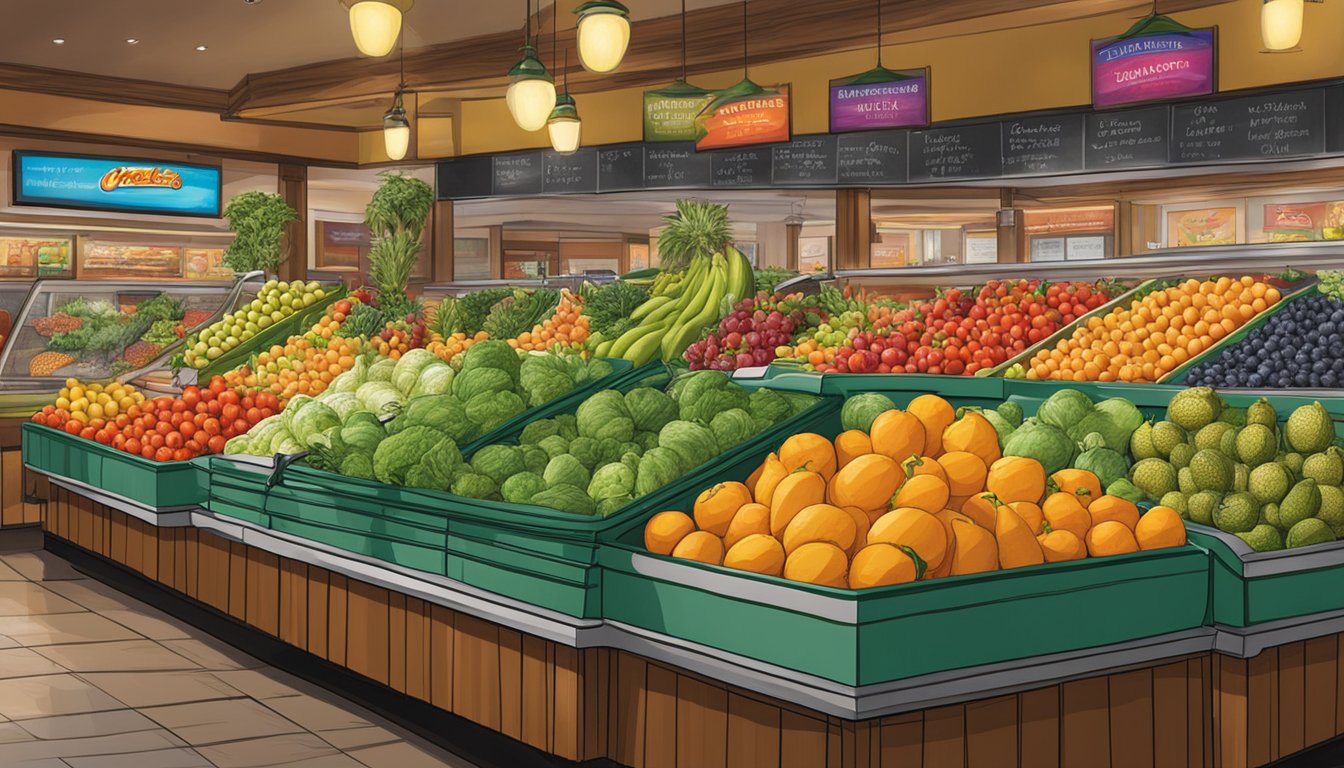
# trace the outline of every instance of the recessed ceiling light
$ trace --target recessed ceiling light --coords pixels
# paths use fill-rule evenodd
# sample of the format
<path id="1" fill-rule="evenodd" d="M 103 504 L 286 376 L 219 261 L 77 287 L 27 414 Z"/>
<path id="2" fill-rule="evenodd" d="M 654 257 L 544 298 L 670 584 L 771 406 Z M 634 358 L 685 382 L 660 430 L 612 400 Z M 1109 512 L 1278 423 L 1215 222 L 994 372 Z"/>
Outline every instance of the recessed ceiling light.
<path id="1" fill-rule="evenodd" d="M 195 50 L 199 52 L 204 52 L 208 50 L 208 46 L 203 44 L 195 46 Z"/>
<path id="2" fill-rule="evenodd" d="M 127 44 L 134 45 L 138 43 L 140 39 L 131 37 L 133 38 L 127 38 L 126 41 Z"/>
<path id="3" fill-rule="evenodd" d="M 58 45 L 62 45 L 66 42 L 65 38 L 58 38 L 52 38 L 52 43 Z"/>

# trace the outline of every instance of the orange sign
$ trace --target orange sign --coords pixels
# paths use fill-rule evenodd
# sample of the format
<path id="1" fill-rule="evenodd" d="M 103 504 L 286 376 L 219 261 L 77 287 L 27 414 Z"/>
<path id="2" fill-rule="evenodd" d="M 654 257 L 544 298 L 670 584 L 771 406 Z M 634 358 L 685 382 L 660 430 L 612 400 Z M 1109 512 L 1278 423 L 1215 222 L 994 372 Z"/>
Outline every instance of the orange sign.
<path id="1" fill-rule="evenodd" d="M 771 143 L 786 142 L 791 139 L 791 116 L 789 86 L 760 87 L 747 80 L 721 92 L 704 108 L 696 120 L 698 139 L 695 147 L 699 150 L 717 149 Z"/>
<path id="2" fill-rule="evenodd" d="M 168 169 L 157 167 L 131 167 L 123 166 L 110 169 L 100 179 L 101 190 L 109 192 L 122 187 L 158 187 L 174 189 L 181 189 L 183 184 L 180 174 Z"/>
<path id="3" fill-rule="evenodd" d="M 1026 231 L 1030 235 L 1035 235 L 1080 232 L 1111 232 L 1114 228 L 1114 208 L 1108 206 L 1095 208 L 1047 211 L 1026 211 L 1024 218 Z"/>

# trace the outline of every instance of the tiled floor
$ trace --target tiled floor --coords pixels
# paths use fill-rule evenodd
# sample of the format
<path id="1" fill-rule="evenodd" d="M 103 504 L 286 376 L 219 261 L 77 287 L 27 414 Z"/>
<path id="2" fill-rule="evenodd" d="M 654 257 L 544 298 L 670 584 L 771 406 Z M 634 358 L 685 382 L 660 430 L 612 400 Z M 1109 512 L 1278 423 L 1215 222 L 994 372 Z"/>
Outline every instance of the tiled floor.
<path id="1" fill-rule="evenodd" d="M 36 540 L 32 535 L 0 533 L 0 768 L 246 768 L 269 766 L 316 768 L 428 768 L 469 765 L 346 701 L 246 655 L 161 612 L 82 575 L 64 561 L 32 547 Z"/>

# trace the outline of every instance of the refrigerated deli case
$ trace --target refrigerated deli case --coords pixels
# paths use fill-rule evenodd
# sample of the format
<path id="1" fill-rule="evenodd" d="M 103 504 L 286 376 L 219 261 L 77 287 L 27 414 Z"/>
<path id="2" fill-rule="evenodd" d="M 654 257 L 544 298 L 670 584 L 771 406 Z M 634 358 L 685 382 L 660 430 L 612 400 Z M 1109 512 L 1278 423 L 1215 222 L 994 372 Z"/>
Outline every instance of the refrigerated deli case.
<path id="1" fill-rule="evenodd" d="M 250 273 L 228 282 L 172 282 L 152 283 L 124 280 L 38 280 L 25 290 L 11 289 L 19 283 L 0 283 L 0 309 L 12 302 L 14 321 L 0 357 L 0 417 L 26 417 L 52 397 L 68 377 L 91 381 L 116 379 L 132 382 L 162 369 L 182 345 L 182 337 L 234 308 L 243 291 L 260 287 L 261 273 Z M 151 314 L 139 312 L 142 307 L 152 307 Z M 161 374 L 154 378 L 172 378 Z"/>

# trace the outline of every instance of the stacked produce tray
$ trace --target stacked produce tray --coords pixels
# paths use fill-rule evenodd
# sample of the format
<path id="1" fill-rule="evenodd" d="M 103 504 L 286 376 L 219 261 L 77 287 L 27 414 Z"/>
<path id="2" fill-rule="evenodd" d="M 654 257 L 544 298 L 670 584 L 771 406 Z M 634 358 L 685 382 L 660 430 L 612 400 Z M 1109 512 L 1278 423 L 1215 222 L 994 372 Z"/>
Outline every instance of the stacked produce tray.
<path id="1" fill-rule="evenodd" d="M 1212 617 L 1215 624 L 1240 628 L 1283 619 L 1344 610 L 1344 592 L 1339 587 L 1344 581 L 1344 542 L 1339 541 L 1303 549 L 1288 549 L 1271 552 L 1256 552 L 1238 537 L 1209 527 L 1187 523 L 1191 542 L 1210 552 L 1211 565 Z"/>
<path id="2" fill-rule="evenodd" d="M 650 554 L 643 548 L 643 516 L 630 518 L 604 534 L 602 608 L 604 618 L 854 686 L 870 685 L 936 672 L 1119 643 L 1198 628 L 1204 624 L 1208 608 L 1208 566 L 1206 553 L 1194 546 L 944 578 L 856 592 L 817 586 Z M 663 500 L 662 508 L 690 510 L 698 493 L 715 482 L 745 479 L 779 443 L 759 445 Z M 834 411 L 810 429 L 832 439 L 842 430 Z M 1069 631 L 1051 631 L 1067 616 Z M 952 396 L 954 407 L 972 404 Z"/>
<path id="3" fill-rule="evenodd" d="M 311 305 L 266 328 L 245 342 L 240 344 L 202 368 L 185 370 L 195 370 L 198 381 L 208 381 L 213 375 L 219 375 L 249 364 L 254 356 L 276 344 L 282 344 L 292 336 L 302 334 L 318 321 L 332 304 L 345 297 L 347 290 L 344 285 L 323 285 L 325 296 Z"/>
<path id="4" fill-rule="evenodd" d="M 94 441 L 81 438 L 47 426 L 27 422 L 22 425 L 22 460 L 30 469 L 76 482 L 101 493 L 123 499 L 150 511 L 165 512 L 191 508 L 203 503 L 207 496 L 207 479 L 193 462 L 158 462 L 131 455 Z"/>

